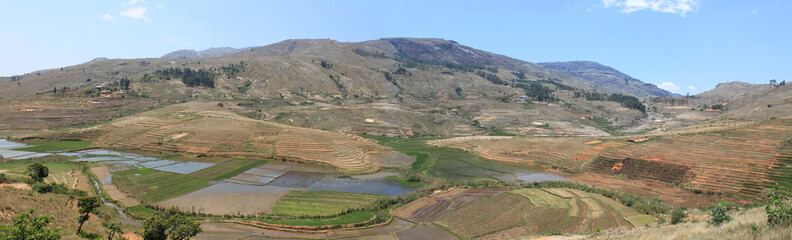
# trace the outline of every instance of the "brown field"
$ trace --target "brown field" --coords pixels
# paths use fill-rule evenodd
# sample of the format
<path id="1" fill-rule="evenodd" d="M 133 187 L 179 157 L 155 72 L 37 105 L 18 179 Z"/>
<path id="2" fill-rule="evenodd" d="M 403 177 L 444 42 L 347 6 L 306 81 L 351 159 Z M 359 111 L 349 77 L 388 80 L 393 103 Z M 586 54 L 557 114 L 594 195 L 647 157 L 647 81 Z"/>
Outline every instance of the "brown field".
<path id="1" fill-rule="evenodd" d="M 443 216 L 436 222 L 447 227 L 458 234 L 466 238 L 480 236 L 488 233 L 502 230 L 526 224 L 523 215 L 532 205 L 528 199 L 514 194 L 502 194 L 488 198 L 483 198 L 472 201 L 462 207 Z"/>

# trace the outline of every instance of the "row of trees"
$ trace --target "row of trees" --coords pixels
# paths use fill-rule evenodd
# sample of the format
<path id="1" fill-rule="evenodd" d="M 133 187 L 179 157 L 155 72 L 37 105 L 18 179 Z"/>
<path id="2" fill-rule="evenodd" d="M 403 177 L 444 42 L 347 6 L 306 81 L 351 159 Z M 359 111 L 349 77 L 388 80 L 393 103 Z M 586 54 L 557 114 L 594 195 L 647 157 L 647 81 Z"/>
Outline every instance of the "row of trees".
<path id="1" fill-rule="evenodd" d="M 180 69 L 178 68 L 167 68 L 165 69 L 156 70 L 154 74 L 166 79 L 166 80 L 170 80 L 172 78 L 180 78 L 181 80 L 186 86 L 191 87 L 199 86 L 203 87 L 214 88 L 215 84 L 215 80 L 216 74 L 208 70 L 200 69 L 196 71 L 189 68 Z"/>

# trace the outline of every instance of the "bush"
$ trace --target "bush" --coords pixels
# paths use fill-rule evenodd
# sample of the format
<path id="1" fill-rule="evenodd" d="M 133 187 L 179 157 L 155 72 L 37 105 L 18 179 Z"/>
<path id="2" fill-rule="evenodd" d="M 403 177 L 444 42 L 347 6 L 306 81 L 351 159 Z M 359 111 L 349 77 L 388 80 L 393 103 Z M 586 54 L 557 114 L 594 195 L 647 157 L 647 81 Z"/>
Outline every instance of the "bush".
<path id="1" fill-rule="evenodd" d="M 728 211 L 730 207 L 731 204 L 729 202 L 725 202 L 721 201 L 716 205 L 711 208 L 709 212 L 712 218 L 708 221 L 709 225 L 715 226 L 719 226 L 723 224 L 732 220 L 731 216 L 728 215 Z"/>
<path id="2" fill-rule="evenodd" d="M 681 209 L 677 209 L 673 211 L 671 215 L 671 224 L 675 224 L 680 223 L 687 217 L 686 213 Z"/>
<path id="3" fill-rule="evenodd" d="M 768 197 L 768 204 L 766 207 L 766 212 L 768 215 L 768 224 L 787 227 L 792 225 L 792 191 L 785 189 L 780 188 L 777 183 L 773 188 L 770 189 L 767 195 Z"/>
<path id="4" fill-rule="evenodd" d="M 6 175 L 2 173 L 0 173 L 0 183 L 8 183 L 9 181 Z"/>
<path id="5" fill-rule="evenodd" d="M 32 189 L 36 192 L 43 194 L 52 192 L 52 185 L 47 184 L 39 182 L 37 182 L 32 185 Z"/>

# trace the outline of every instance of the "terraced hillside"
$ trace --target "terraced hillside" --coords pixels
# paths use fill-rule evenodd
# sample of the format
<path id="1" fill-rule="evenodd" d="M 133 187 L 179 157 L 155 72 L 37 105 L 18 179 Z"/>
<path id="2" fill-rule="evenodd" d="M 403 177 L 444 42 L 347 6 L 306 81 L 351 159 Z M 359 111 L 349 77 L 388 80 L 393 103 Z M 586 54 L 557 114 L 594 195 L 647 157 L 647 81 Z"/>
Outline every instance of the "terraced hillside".
<path id="1" fill-rule="evenodd" d="M 599 195 L 573 189 L 559 188 L 528 188 L 511 190 L 505 189 L 475 188 L 477 189 L 454 189 L 417 200 L 394 211 L 396 216 L 416 222 L 432 222 L 443 226 L 464 238 L 489 239 L 503 239 L 524 236 L 558 233 L 567 234 L 583 234 L 611 228 L 631 228 L 635 226 L 641 226 L 654 221 L 654 217 L 638 214 L 612 200 Z"/>
<path id="2" fill-rule="evenodd" d="M 792 119 L 781 119 L 735 128 L 700 133 L 678 134 L 648 138 L 644 141 L 636 141 L 632 138 L 587 139 L 583 138 L 461 138 L 432 141 L 433 145 L 468 149 L 483 157 L 493 160 L 541 166 L 547 168 L 559 168 L 577 172 L 596 173 L 602 175 L 620 175 L 632 180 L 659 183 L 666 186 L 677 186 L 687 189 L 705 192 L 721 192 L 733 196 L 746 199 L 755 199 L 771 182 L 789 182 L 790 151 L 782 150 L 785 140 L 792 135 Z"/>
<path id="3" fill-rule="evenodd" d="M 616 170 L 614 164 L 620 163 L 625 164 L 629 158 L 637 168 L 644 168 L 644 174 L 636 174 L 637 178 L 677 184 L 679 183 L 686 188 L 729 193 L 748 198 L 756 197 L 773 179 L 774 168 L 779 167 L 785 155 L 777 153 L 782 141 L 792 134 L 792 119 L 775 120 L 762 124 L 744 128 L 697 134 L 667 136 L 639 144 L 633 144 L 607 150 L 597 159 L 591 162 L 586 168 L 590 171 L 616 174 L 627 169 Z"/>
<path id="4" fill-rule="evenodd" d="M 293 161 L 318 163 L 332 166 L 344 172 L 360 173 L 377 171 L 385 163 L 380 163 L 379 156 L 391 150 L 361 137 L 318 130 L 296 127 L 252 119 L 237 115 L 222 107 L 218 103 L 200 102 L 191 102 L 151 111 L 121 119 L 115 122 L 94 127 L 61 133 L 40 135 L 45 138 L 83 138 L 90 139 L 101 147 L 150 152 L 187 154 L 195 156 L 245 156 L 257 158 L 276 158 Z M 394 166 L 393 161 L 388 161 L 388 166 Z M 405 162 L 400 165 L 409 166 L 410 162 Z"/>

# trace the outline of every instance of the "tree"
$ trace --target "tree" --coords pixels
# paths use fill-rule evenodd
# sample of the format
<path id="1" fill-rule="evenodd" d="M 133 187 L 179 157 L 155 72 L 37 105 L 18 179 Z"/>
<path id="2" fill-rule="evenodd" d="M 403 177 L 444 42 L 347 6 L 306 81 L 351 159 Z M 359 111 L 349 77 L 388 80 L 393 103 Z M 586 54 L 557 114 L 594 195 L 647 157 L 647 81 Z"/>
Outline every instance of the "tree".
<path id="1" fill-rule="evenodd" d="M 62 233 L 59 228 L 50 228 L 46 226 L 54 219 L 52 216 L 33 216 L 35 209 L 30 210 L 19 214 L 10 226 L 6 226 L 0 225 L 0 240 L 52 240 L 59 239 Z"/>
<path id="2" fill-rule="evenodd" d="M 108 229 L 107 234 L 108 232 L 108 240 L 112 240 L 114 236 L 119 236 L 123 234 L 123 230 L 121 229 L 120 225 L 115 222 L 110 221 L 106 221 L 101 224 Z"/>
<path id="3" fill-rule="evenodd" d="M 784 227 L 792 226 L 792 191 L 782 188 L 777 184 L 768 191 L 768 204 L 766 207 L 766 212 L 768 216 L 768 223 L 771 225 L 783 226 Z"/>
<path id="4" fill-rule="evenodd" d="M 202 231 L 199 223 L 186 216 L 179 214 L 175 208 L 171 208 L 164 212 L 159 212 L 144 221 L 144 233 L 143 238 L 146 240 L 165 240 L 169 238 L 173 240 L 179 240 L 188 239 L 196 235 Z"/>
<path id="5" fill-rule="evenodd" d="M 78 218 L 79 226 L 77 230 L 78 234 L 80 232 L 83 225 L 89 218 L 89 214 L 93 212 L 101 206 L 101 200 L 96 197 L 86 197 L 78 199 L 78 203 L 79 211 L 82 215 Z"/>
<path id="6" fill-rule="evenodd" d="M 33 163 L 27 167 L 27 173 L 31 178 L 34 182 L 41 182 L 44 178 L 48 177 L 48 168 L 40 163 Z"/>

